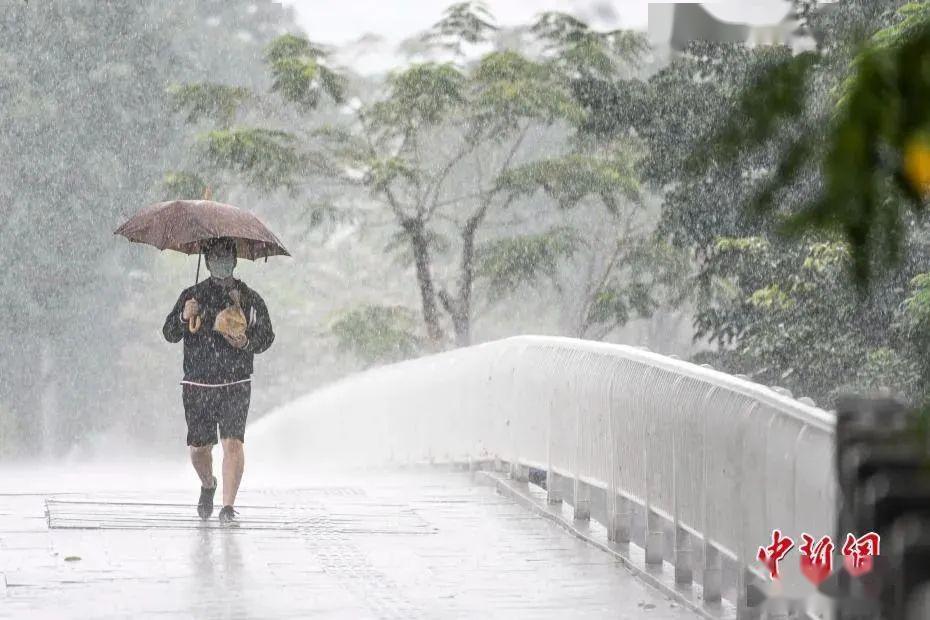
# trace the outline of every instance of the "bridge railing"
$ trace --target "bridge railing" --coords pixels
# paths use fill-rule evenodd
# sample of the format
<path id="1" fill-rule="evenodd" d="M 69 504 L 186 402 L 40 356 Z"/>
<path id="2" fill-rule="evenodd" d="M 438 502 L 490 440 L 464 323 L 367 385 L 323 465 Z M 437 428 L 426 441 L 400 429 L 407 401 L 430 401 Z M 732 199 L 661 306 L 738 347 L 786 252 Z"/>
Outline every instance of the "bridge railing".
<path id="1" fill-rule="evenodd" d="M 799 542 L 802 532 L 817 538 L 834 531 L 833 415 L 780 391 L 717 371 L 633 347 L 549 337 L 518 337 L 392 365 L 354 376 L 305 397 L 258 422 L 250 432 L 261 450 L 297 462 L 345 462 L 375 464 L 387 461 L 498 459 L 511 465 L 516 478 L 525 477 L 529 468 L 549 472 L 549 500 L 571 502 L 578 519 L 590 517 L 592 499 L 601 502 L 609 538 L 619 543 L 637 542 L 645 548 L 646 563 L 672 563 L 679 583 L 699 582 L 703 599 L 712 604 L 732 591 L 738 608 L 745 606 L 746 583 L 764 567 L 754 559 L 759 547 L 770 544 L 773 530 L 779 529 Z M 787 591 L 807 591 L 795 557 L 781 566 L 783 583 Z M 734 592 L 722 576 L 728 564 L 739 567 Z"/>

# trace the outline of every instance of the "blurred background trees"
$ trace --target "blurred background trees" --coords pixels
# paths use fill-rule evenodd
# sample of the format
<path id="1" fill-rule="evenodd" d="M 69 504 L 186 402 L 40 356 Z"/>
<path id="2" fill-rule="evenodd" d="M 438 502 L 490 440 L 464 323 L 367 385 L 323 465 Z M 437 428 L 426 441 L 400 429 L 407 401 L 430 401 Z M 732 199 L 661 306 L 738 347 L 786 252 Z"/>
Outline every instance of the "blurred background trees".
<path id="1" fill-rule="evenodd" d="M 209 186 L 216 197 L 254 210 L 280 232 L 295 259 L 240 265 L 238 274 L 267 298 L 280 339 L 256 369 L 253 416 L 353 370 L 517 333 L 549 333 L 643 345 L 792 389 L 828 408 L 842 389 L 893 388 L 916 400 L 928 393 L 926 347 L 930 334 L 930 248 L 922 209 L 930 176 L 930 133 L 925 116 L 927 3 L 841 1 L 833 11 L 799 0 L 796 7 L 812 43 L 807 53 L 776 46 L 696 43 L 657 69 L 642 34 L 598 31 L 569 14 L 547 13 L 520 27 L 502 28 L 480 3 L 453 4 L 434 27 L 403 44 L 410 62 L 383 76 L 336 64 L 337 50 L 307 40 L 288 11 L 272 1 L 112 2 L 104 12 L 92 2 L 12 3 L 0 18 L 0 141 L 7 156 L 0 160 L 0 276 L 3 284 L 0 371 L 0 457 L 92 453 L 103 446 L 168 450 L 180 445 L 179 350 L 160 341 L 159 326 L 179 291 L 193 282 L 194 260 L 121 244 L 110 232 L 146 202 L 199 195 Z"/>

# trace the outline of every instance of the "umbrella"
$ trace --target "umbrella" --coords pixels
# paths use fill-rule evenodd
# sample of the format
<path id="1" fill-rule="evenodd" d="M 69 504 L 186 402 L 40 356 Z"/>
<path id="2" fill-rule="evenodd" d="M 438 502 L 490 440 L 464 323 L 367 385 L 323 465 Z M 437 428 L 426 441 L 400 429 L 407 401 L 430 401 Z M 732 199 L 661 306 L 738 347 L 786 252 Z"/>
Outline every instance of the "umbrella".
<path id="1" fill-rule="evenodd" d="M 176 200 L 154 204 L 145 208 L 117 229 L 114 234 L 122 235 L 131 241 L 155 246 L 161 250 L 169 249 L 189 254 L 200 254 L 203 242 L 222 237 L 235 238 L 238 257 L 252 260 L 278 255 L 291 256 L 278 238 L 254 215 L 231 205 L 207 200 Z"/>
<path id="2" fill-rule="evenodd" d="M 209 200 L 175 200 L 153 204 L 143 209 L 114 232 L 134 242 L 148 244 L 163 250 L 168 249 L 190 254 L 201 254 L 204 242 L 226 236 L 235 240 L 238 257 L 253 260 L 278 255 L 291 256 L 280 241 L 255 215 L 234 206 Z M 200 259 L 199 255 L 195 283 L 199 281 Z"/>

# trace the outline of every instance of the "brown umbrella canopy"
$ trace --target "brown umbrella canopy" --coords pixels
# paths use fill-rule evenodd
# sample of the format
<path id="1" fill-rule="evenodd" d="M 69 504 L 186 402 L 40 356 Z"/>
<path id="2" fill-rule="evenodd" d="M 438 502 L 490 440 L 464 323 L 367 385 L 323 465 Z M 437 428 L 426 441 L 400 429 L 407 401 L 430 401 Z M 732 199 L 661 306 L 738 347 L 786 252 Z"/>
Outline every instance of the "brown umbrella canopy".
<path id="1" fill-rule="evenodd" d="M 207 200 L 176 200 L 147 206 L 114 232 L 132 241 L 152 245 L 162 250 L 169 249 L 189 254 L 200 254 L 202 242 L 215 238 L 228 237 L 236 240 L 238 257 L 252 260 L 278 255 L 291 256 L 278 238 L 254 215 L 231 205 Z"/>

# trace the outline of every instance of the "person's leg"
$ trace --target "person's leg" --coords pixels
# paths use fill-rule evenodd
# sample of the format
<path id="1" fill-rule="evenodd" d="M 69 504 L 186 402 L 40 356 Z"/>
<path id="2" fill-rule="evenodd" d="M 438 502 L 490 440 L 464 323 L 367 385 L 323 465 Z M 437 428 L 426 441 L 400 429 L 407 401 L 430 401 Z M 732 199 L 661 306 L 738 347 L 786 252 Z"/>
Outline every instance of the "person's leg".
<path id="1" fill-rule="evenodd" d="M 215 483 L 213 474 L 212 445 L 206 445 L 204 446 L 190 446 L 190 460 L 201 482 L 203 488 L 213 488 Z"/>
<path id="2" fill-rule="evenodd" d="M 210 404 L 211 396 L 203 387 L 183 385 L 183 399 L 188 430 L 187 439 L 191 463 L 200 480 L 201 486 L 197 507 L 197 512 L 201 519 L 207 519 L 212 516 L 217 482 L 212 470 L 212 448 L 217 442 L 217 424 Z"/>
<path id="3" fill-rule="evenodd" d="M 228 437 L 222 439 L 223 450 L 224 454 L 223 459 L 223 506 L 234 506 L 235 500 L 242 477 L 244 469 L 244 446 L 242 441 L 237 438 Z"/>
<path id="4" fill-rule="evenodd" d="M 233 506 L 238 492 L 244 469 L 244 434 L 250 401 L 251 387 L 249 382 L 223 388 L 223 394 L 222 413 L 218 416 L 220 434 L 224 452 L 223 465 L 223 506 Z"/>

